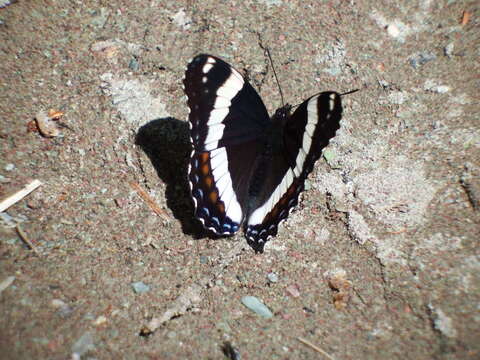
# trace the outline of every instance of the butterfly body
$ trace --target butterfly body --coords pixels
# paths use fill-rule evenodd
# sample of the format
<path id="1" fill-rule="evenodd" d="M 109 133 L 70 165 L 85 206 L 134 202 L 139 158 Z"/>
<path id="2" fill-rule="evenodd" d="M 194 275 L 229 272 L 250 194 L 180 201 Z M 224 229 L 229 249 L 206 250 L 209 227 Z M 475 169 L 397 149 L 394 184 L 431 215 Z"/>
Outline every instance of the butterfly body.
<path id="1" fill-rule="evenodd" d="M 195 57 L 187 67 L 184 84 L 190 110 L 189 118 L 190 132 L 193 149 L 191 155 L 188 178 L 195 207 L 195 215 L 207 229 L 221 235 L 233 235 L 243 226 L 248 243 L 255 251 L 262 252 L 266 242 L 277 234 L 278 226 L 288 215 L 297 202 L 307 176 L 311 171 L 322 150 L 339 127 L 342 109 L 339 94 L 332 92 L 324 92 L 307 99 L 292 112 L 292 106 L 286 105 L 281 108 L 270 118 L 263 102 L 251 85 L 232 67 L 217 57 L 203 54 Z"/>

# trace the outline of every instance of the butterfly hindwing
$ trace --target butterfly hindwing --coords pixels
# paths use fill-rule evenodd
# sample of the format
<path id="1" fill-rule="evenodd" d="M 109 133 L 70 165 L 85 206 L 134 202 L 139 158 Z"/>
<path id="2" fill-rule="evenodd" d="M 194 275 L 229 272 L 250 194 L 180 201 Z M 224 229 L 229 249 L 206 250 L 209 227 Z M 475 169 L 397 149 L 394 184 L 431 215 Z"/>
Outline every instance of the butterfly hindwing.
<path id="1" fill-rule="evenodd" d="M 253 249 L 262 252 L 266 241 L 277 234 L 279 224 L 286 219 L 292 208 L 296 206 L 300 194 L 303 190 L 305 180 L 313 168 L 315 162 L 320 157 L 322 149 L 326 146 L 340 126 L 340 120 L 342 111 L 340 95 L 334 92 L 324 92 L 303 102 L 290 117 L 288 114 L 280 114 L 287 117 L 286 121 L 278 120 L 283 128 L 282 134 L 283 146 L 273 152 L 269 165 L 268 172 L 274 180 L 265 181 L 263 187 L 260 191 L 256 206 L 249 215 L 245 231 L 248 242 Z"/>
<path id="2" fill-rule="evenodd" d="M 268 113 L 260 97 L 247 81 L 232 67 L 220 59 L 209 55 L 198 55 L 189 64 L 185 75 L 184 84 L 190 110 L 189 119 L 191 137 L 193 148 L 189 169 L 189 182 L 195 206 L 195 216 L 209 229 L 218 234 L 226 235 L 235 233 L 239 228 L 245 216 L 245 205 L 248 195 L 248 189 L 258 156 L 263 147 L 265 130 L 270 124 Z"/>

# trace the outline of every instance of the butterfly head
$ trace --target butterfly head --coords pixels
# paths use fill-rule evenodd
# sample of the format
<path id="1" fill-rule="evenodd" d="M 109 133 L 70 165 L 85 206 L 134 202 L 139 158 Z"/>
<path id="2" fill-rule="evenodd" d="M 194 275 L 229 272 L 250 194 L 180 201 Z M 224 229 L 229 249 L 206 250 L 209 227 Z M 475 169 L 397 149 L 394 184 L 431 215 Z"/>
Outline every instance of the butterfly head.
<path id="1" fill-rule="evenodd" d="M 273 122 L 281 125 L 285 124 L 287 120 L 291 113 L 292 106 L 290 104 L 286 104 L 280 108 L 276 110 L 276 111 L 272 118 Z"/>

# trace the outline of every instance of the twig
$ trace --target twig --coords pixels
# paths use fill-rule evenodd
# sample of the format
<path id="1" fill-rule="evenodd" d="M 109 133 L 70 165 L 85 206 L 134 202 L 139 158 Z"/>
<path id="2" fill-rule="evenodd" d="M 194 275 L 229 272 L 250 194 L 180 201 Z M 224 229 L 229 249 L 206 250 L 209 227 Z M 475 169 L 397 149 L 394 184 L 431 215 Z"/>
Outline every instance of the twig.
<path id="1" fill-rule="evenodd" d="M 161 216 L 162 218 L 168 221 L 169 219 L 168 215 L 161 209 L 160 208 L 146 191 L 141 188 L 140 185 L 134 182 L 129 182 L 130 185 L 137 193 L 157 215 Z"/>
<path id="2" fill-rule="evenodd" d="M 14 282 L 15 278 L 15 276 L 8 276 L 7 278 L 0 282 L 0 294 Z"/>
<path id="3" fill-rule="evenodd" d="M 405 227 L 404 229 L 397 231 L 392 232 L 388 232 L 385 234 L 390 235 L 397 235 L 408 231 L 407 230 Z"/>
<path id="4" fill-rule="evenodd" d="M 173 318 L 184 314 L 202 300 L 201 292 L 210 285 L 214 283 L 217 278 L 222 275 L 227 266 L 239 255 L 246 245 L 245 241 L 238 241 L 224 256 L 220 255 L 217 261 L 213 274 L 207 275 L 203 277 L 198 281 L 187 288 L 182 293 L 164 313 L 159 317 L 154 318 L 146 325 L 141 329 L 140 333 L 142 336 L 146 336 L 150 335 L 162 325 Z"/>
<path id="5" fill-rule="evenodd" d="M 183 315 L 185 313 L 195 305 L 201 301 L 201 296 L 202 286 L 196 283 L 194 283 L 186 289 L 160 317 L 156 317 L 151 319 L 148 324 L 143 327 L 140 332 L 141 336 L 146 336 L 150 335 L 163 324 L 175 317 Z"/>
<path id="6" fill-rule="evenodd" d="M 469 202 L 470 204 L 474 210 L 479 210 L 480 208 L 480 202 L 479 198 L 478 198 L 475 190 L 469 181 L 464 178 L 466 177 L 461 177 L 463 178 L 459 181 L 466 194 Z"/>
<path id="7" fill-rule="evenodd" d="M 40 255 L 34 244 L 31 242 L 25 232 L 21 229 L 20 225 L 17 225 L 16 228 L 17 232 L 19 236 L 26 245 L 38 255 Z"/>
<path id="8" fill-rule="evenodd" d="M 301 342 L 311 348 L 328 358 L 330 360 L 334 360 L 334 358 L 326 352 L 320 348 L 316 346 L 308 341 L 300 337 L 298 337 L 297 340 Z"/>
<path id="9" fill-rule="evenodd" d="M 27 185 L 21 190 L 6 198 L 0 202 L 0 212 L 4 211 L 11 206 L 22 199 L 41 185 L 42 185 L 42 182 L 38 180 L 33 180 L 32 182 Z"/>

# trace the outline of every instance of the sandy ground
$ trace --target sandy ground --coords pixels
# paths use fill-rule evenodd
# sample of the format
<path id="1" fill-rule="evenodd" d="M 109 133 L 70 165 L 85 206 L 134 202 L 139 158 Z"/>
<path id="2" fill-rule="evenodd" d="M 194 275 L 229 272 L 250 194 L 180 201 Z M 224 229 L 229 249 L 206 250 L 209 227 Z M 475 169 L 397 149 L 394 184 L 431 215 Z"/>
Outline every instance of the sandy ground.
<path id="1" fill-rule="evenodd" d="M 477 1 L 380 1 L 133 1 L 1 1 L 0 13 L 0 199 L 18 190 L 35 178 L 44 185 L 0 214 L 0 359 L 321 359 L 449 359 L 480 359 L 480 269 L 478 241 L 480 232 L 479 5 Z M 200 52 L 220 56 L 248 76 L 271 112 L 282 104 L 263 45 L 270 48 L 287 102 L 295 104 L 320 91 L 361 90 L 344 98 L 343 126 L 315 167 L 301 202 L 263 254 L 254 254 L 241 234 L 231 238 L 213 238 L 195 220 L 186 182 L 186 164 L 189 152 L 187 114 L 181 82 L 188 59 Z M 44 138 L 31 121 L 40 112 L 62 111 L 60 136 Z M 241 304 L 244 296 L 255 296 L 273 312 L 272 318 L 261 317 Z M 163 212 L 158 216 L 138 193 L 140 187 Z M 22 241 L 15 227 L 19 225 L 32 247 Z M 301 342 L 303 338 L 329 355 Z"/>

